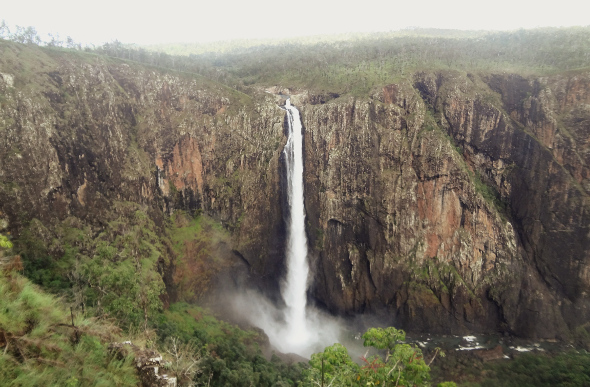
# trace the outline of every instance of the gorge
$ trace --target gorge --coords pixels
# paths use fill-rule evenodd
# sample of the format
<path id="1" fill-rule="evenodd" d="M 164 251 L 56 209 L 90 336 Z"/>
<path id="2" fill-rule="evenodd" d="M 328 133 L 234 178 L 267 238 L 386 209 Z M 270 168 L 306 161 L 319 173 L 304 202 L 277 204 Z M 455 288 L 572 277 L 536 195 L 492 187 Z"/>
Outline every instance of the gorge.
<path id="1" fill-rule="evenodd" d="M 332 325 L 304 314 L 307 300 L 310 308 L 344 318 L 363 314 L 410 332 L 446 334 L 490 333 L 528 338 L 582 342 L 590 332 L 590 77 L 589 65 L 543 72 L 448 65 L 430 68 L 410 66 L 395 58 L 400 72 L 376 76 L 350 75 L 362 89 L 315 88 L 302 81 L 255 82 L 246 64 L 234 73 L 224 68 L 200 74 L 171 70 L 97 54 L 46 48 L 0 41 L 0 232 L 11 235 L 29 273 L 57 270 L 80 305 L 95 305 L 100 298 L 90 292 L 106 284 L 91 281 L 89 260 L 104 259 L 116 266 L 127 260 L 152 271 L 149 283 L 158 284 L 156 299 L 164 304 L 203 298 L 230 287 L 245 295 L 262 294 L 284 323 L 274 334 L 294 338 L 284 352 L 313 335 L 325 336 L 319 327 L 334 329 Z M 177 215 L 208 220 L 198 226 L 213 237 L 194 241 L 174 239 L 175 232 L 190 223 Z M 150 244 L 110 254 L 130 230 Z M 43 273 L 37 277 L 44 287 L 57 282 Z M 379 66 L 377 62 L 358 62 L 367 72 Z M 136 314 L 139 322 L 149 309 L 147 300 Z M 291 95 L 283 110 L 279 94 Z M 223 59 L 239 67 L 239 59 Z"/>

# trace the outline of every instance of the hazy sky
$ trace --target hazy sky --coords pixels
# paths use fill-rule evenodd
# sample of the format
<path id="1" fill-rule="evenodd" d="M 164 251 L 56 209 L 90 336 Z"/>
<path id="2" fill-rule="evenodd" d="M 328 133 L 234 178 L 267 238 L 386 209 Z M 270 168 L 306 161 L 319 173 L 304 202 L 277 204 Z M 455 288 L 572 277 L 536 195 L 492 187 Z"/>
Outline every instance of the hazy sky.
<path id="1" fill-rule="evenodd" d="M 0 17 L 10 25 L 33 26 L 43 35 L 49 32 L 58 33 L 64 39 L 68 34 L 78 42 L 99 44 L 116 39 L 126 43 L 150 43 L 221 40 L 239 38 L 264 38 L 361 31 L 389 31 L 411 26 L 462 29 L 505 29 L 532 28 L 540 26 L 590 25 L 590 2 L 586 0 L 503 0 L 484 1 L 472 0 L 356 0 L 352 1 L 314 0 L 281 1 L 259 0 L 216 0 L 202 1 L 170 0 L 158 2 L 131 0 L 102 0 L 98 1 L 76 0 L 5 0 L 0 9 Z"/>

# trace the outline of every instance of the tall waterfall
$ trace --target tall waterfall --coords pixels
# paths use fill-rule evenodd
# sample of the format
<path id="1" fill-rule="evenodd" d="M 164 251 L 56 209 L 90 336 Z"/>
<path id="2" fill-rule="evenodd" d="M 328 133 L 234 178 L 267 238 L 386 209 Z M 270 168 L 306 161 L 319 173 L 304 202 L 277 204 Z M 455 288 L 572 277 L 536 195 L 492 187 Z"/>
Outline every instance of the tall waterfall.
<path id="1" fill-rule="evenodd" d="M 306 316 L 307 281 L 309 269 L 307 259 L 307 240 L 305 232 L 305 219 L 303 173 L 303 141 L 302 126 L 299 112 L 287 99 L 285 107 L 288 115 L 288 124 L 289 136 L 283 151 L 285 155 L 287 173 L 289 214 L 287 248 L 287 276 L 282 290 L 286 308 L 285 312 L 286 324 L 285 340 L 293 345 L 307 342 L 309 338 L 308 322 Z"/>
<path id="2" fill-rule="evenodd" d="M 251 323 L 263 329 L 276 349 L 285 353 L 295 353 L 308 358 L 312 353 L 321 351 L 327 346 L 339 341 L 341 326 L 339 322 L 316 308 L 306 306 L 309 268 L 307 258 L 307 240 L 305 230 L 305 218 L 303 176 L 303 140 L 302 125 L 299 112 L 287 99 L 285 107 L 287 112 L 289 137 L 283 151 L 286 162 L 286 166 L 289 213 L 286 255 L 287 265 L 287 276 L 282 284 L 281 293 L 286 307 L 277 309 L 275 304 L 255 291 L 246 291 L 232 296 L 233 311 L 246 315 Z"/>

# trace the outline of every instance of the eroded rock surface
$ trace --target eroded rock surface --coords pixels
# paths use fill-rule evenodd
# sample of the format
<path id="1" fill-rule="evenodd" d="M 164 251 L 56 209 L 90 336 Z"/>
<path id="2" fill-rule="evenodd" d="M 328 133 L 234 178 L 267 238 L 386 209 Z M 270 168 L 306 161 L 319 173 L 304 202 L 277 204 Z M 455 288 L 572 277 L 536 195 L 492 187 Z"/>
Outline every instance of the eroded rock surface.
<path id="1" fill-rule="evenodd" d="M 502 331 L 523 336 L 567 338 L 570 332 L 590 318 L 588 292 L 590 284 L 590 73 L 582 72 L 544 77 L 524 77 L 512 74 L 468 74 L 449 72 L 417 73 L 363 98 L 306 92 L 296 95 L 305 128 L 305 183 L 308 237 L 314 274 L 309 296 L 336 314 L 378 313 L 394 325 L 410 330 L 449 333 Z M 70 216 L 100 227 L 102 215 L 116 199 L 141 203 L 158 223 L 177 209 L 205 212 L 222 223 L 232 234 L 232 250 L 247 263 L 253 282 L 276 295 L 284 263 L 284 203 L 281 152 L 285 142 L 284 115 L 275 97 L 265 92 L 248 96 L 206 79 L 182 74 L 166 73 L 101 57 L 89 57 L 0 42 L 0 208 L 16 236 L 34 217 L 49 227 Z"/>

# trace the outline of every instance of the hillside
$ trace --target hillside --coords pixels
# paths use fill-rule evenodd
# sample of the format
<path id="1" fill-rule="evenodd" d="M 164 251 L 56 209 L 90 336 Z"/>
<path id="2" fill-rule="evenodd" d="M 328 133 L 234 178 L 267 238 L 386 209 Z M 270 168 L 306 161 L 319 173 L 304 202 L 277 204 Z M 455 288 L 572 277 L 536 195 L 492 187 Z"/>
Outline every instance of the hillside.
<path id="1" fill-rule="evenodd" d="M 22 257 L 25 275 L 45 289 L 63 296 L 77 310 L 114 318 L 125 329 L 162 329 L 161 311 L 181 300 L 205 304 L 219 293 L 256 289 L 280 305 L 281 278 L 285 273 L 286 203 L 283 149 L 286 139 L 282 94 L 299 108 L 304 126 L 304 179 L 307 239 L 312 273 L 308 296 L 311 302 L 332 314 L 349 317 L 359 314 L 378 316 L 382 323 L 415 332 L 448 334 L 487 333 L 541 339 L 587 342 L 590 314 L 590 31 L 587 27 L 458 36 L 424 32 L 402 36 L 367 36 L 352 40 L 264 45 L 178 57 L 113 43 L 89 52 L 0 41 L 0 232 L 11 235 L 15 253 Z"/>

